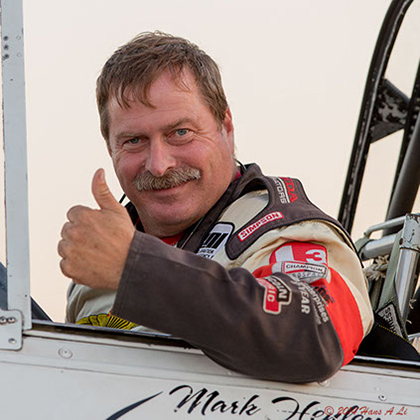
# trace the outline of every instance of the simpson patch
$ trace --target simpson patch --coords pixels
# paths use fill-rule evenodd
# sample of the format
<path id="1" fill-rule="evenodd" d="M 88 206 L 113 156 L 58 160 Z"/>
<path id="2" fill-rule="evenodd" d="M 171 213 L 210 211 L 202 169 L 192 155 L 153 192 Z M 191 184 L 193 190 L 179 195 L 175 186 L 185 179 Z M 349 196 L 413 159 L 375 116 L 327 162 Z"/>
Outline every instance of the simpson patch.
<path id="1" fill-rule="evenodd" d="M 272 212 L 263 217 L 239 232 L 238 235 L 237 235 L 240 241 L 243 241 L 263 226 L 273 221 L 278 220 L 283 218 L 283 214 L 280 212 Z"/>

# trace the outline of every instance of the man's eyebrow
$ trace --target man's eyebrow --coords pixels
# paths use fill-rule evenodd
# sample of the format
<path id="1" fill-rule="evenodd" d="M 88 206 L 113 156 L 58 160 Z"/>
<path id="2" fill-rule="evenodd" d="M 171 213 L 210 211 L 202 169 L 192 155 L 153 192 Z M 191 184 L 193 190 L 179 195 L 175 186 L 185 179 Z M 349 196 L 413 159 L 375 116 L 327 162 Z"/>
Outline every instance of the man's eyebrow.
<path id="1" fill-rule="evenodd" d="M 190 117 L 185 117 L 177 120 L 173 122 L 161 127 L 160 130 L 165 131 L 170 131 L 187 123 L 194 123 L 194 119 Z M 138 132 L 130 131 L 121 131 L 114 136 L 118 140 L 129 138 L 140 137 L 138 138 L 147 137 L 146 135 Z"/>
<path id="2" fill-rule="evenodd" d="M 115 138 L 118 140 L 129 138 L 141 137 L 145 137 L 143 135 L 133 132 L 120 132 L 115 135 Z"/>
<path id="3" fill-rule="evenodd" d="M 181 118 L 177 120 L 173 123 L 171 123 L 163 127 L 163 128 L 165 131 L 169 131 L 177 127 L 181 126 L 186 123 L 192 123 L 193 121 L 194 120 L 190 117 L 184 117 L 186 118 Z"/>

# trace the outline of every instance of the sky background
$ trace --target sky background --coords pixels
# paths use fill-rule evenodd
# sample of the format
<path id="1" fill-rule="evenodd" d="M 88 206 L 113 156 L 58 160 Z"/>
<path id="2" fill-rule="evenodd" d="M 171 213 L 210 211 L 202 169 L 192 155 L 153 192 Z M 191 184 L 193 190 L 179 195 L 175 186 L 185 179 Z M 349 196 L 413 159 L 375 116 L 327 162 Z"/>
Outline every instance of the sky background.
<path id="1" fill-rule="evenodd" d="M 138 0 L 24 0 L 24 20 L 27 112 L 31 278 L 32 295 L 55 321 L 63 322 L 66 290 L 70 281 L 61 274 L 56 249 L 67 210 L 76 203 L 96 207 L 90 192 L 91 177 L 98 167 L 105 168 L 110 188 L 118 198 L 121 192 L 100 134 L 94 94 L 95 82 L 103 64 L 116 48 L 143 31 L 159 30 L 188 38 L 210 54 L 220 66 L 225 88 L 234 119 L 237 156 L 243 163 L 258 162 L 267 175 L 293 176 L 301 179 L 311 200 L 333 216 L 337 215 L 368 70 L 376 40 L 390 0 L 261 0 L 257 2 L 245 0 L 162 0 L 154 2 Z M 399 138 L 394 136 L 385 145 L 375 145 L 377 160 L 369 164 L 366 176 L 374 179 L 363 191 L 363 220 L 355 222 L 354 237 L 358 238 L 367 226 L 384 220 L 387 187 L 392 181 Z M 389 79 L 409 96 L 417 64 L 420 14 L 419 2 L 413 3 L 390 65 Z M 4 262 L 4 240 L 0 257 Z"/>

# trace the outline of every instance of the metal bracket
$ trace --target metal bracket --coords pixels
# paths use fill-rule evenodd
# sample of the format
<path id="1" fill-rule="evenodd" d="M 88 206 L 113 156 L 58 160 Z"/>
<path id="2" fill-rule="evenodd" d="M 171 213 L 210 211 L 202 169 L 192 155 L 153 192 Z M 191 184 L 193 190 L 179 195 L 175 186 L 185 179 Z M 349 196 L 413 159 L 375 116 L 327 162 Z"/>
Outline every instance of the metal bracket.
<path id="1" fill-rule="evenodd" d="M 364 261 L 377 257 L 380 255 L 387 255 L 391 253 L 397 234 L 389 234 L 378 239 L 369 239 L 372 233 L 386 230 L 397 227 L 401 229 L 406 219 L 405 215 L 401 217 L 389 220 L 370 227 L 366 230 L 363 237 L 356 241 L 356 247 L 358 250 L 360 258 Z"/>
<path id="2" fill-rule="evenodd" d="M 417 279 L 416 271 L 420 253 L 420 214 L 407 214 L 400 243 L 400 254 L 396 273 L 395 282 L 399 304 L 402 316 L 405 322 L 409 309 L 409 304 Z"/>
<path id="3" fill-rule="evenodd" d="M 405 127 L 410 100 L 407 96 L 386 79 L 384 79 L 378 90 L 378 94 L 377 101 L 375 106 L 370 134 L 371 138 L 370 142 L 373 143 Z"/>
<path id="4" fill-rule="evenodd" d="M 5 350 L 20 350 L 22 347 L 22 328 L 23 320 L 21 312 L 17 310 L 9 310 L 5 311 L 0 309 L 0 349 Z"/>
<path id="5" fill-rule="evenodd" d="M 420 253 L 420 214 L 412 213 L 414 214 L 407 214 L 405 218 L 405 222 L 402 236 L 400 246 L 401 249 L 407 249 L 415 251 Z"/>

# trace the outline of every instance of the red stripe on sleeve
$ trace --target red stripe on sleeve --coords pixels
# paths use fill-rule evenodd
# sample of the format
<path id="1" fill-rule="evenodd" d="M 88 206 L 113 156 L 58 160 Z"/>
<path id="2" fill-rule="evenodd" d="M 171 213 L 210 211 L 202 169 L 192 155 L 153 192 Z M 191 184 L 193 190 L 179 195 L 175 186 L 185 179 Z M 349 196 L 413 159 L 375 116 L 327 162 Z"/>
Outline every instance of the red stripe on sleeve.
<path id="1" fill-rule="evenodd" d="M 326 278 L 317 280 L 309 284 L 321 297 L 328 314 L 340 341 L 344 356 L 343 365 L 345 365 L 351 361 L 356 353 L 363 338 L 363 327 L 359 309 L 354 297 L 349 288 L 338 272 L 329 267 L 330 275 L 327 282 Z M 256 269 L 253 274 L 262 285 L 264 285 L 260 279 L 262 279 L 273 274 L 273 263 Z M 297 279 L 292 274 L 292 278 Z"/>
<path id="2" fill-rule="evenodd" d="M 325 306 L 339 338 L 343 350 L 344 356 L 343 366 L 351 361 L 356 353 L 359 346 L 363 338 L 363 327 L 359 309 L 354 297 L 349 288 L 338 272 L 330 268 L 331 278 L 330 283 L 323 279 L 314 282 L 311 286 L 318 292 L 325 302 Z"/>

